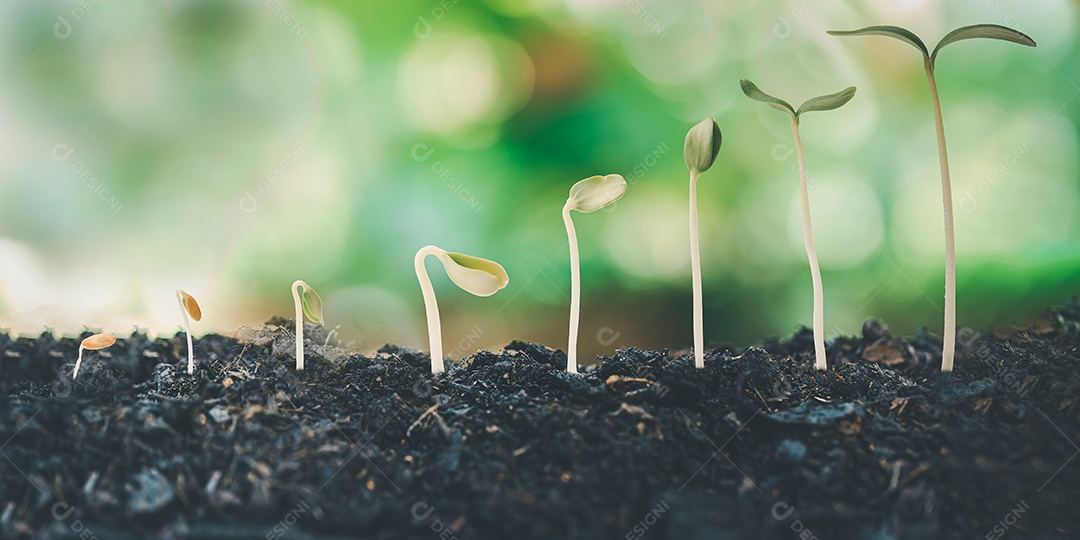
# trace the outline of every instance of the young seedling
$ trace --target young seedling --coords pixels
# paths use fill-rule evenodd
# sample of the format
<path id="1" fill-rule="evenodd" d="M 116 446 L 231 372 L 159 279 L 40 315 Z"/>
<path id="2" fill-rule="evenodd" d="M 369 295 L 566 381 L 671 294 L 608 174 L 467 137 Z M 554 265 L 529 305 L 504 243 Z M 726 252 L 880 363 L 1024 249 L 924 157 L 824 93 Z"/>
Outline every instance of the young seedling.
<path id="1" fill-rule="evenodd" d="M 194 298 L 183 290 L 176 290 L 176 295 L 180 309 L 184 322 L 187 340 L 188 352 L 188 374 L 192 375 L 194 370 L 193 349 L 193 345 L 190 327 L 189 318 L 197 322 L 201 320 L 201 311 L 200 307 Z"/>
<path id="2" fill-rule="evenodd" d="M 743 92 L 751 99 L 762 102 L 789 115 L 790 121 L 799 167 L 801 203 L 804 234 L 804 243 L 811 271 L 814 292 L 813 301 L 813 325 L 815 349 L 815 368 L 822 370 L 827 369 L 827 363 L 823 332 L 823 292 L 820 271 L 813 236 L 807 181 L 807 172 L 801 140 L 798 128 L 801 115 L 811 111 L 824 111 L 836 109 L 844 105 L 854 97 L 856 90 L 854 85 L 836 93 L 812 98 L 803 103 L 797 110 L 788 103 L 765 93 L 749 80 L 743 79 L 740 82 Z"/>
<path id="3" fill-rule="evenodd" d="M 476 296 L 485 297 L 493 295 L 508 284 L 508 276 L 504 268 L 496 262 L 459 253 L 448 252 L 436 246 L 429 245 L 420 249 L 416 254 L 414 260 L 415 271 L 422 291 L 426 311 L 430 348 L 431 370 L 433 374 L 444 372 L 441 333 L 441 325 L 437 302 L 432 285 L 424 264 L 427 256 L 434 255 L 442 264 L 449 277 L 458 287 Z"/>
<path id="4" fill-rule="evenodd" d="M 939 97 L 934 73 L 937 55 L 944 46 L 963 40 L 978 38 L 998 39 L 1033 47 L 1037 44 L 1026 34 L 1003 26 L 991 24 L 981 24 L 958 28 L 946 34 L 931 52 L 920 38 L 911 31 L 895 26 L 872 26 L 852 31 L 828 31 L 833 36 L 858 36 L 877 35 L 891 37 L 912 45 L 922 53 L 925 72 L 928 82 L 937 136 L 943 201 L 945 251 L 946 261 L 943 351 L 942 356 L 942 371 L 952 371 L 954 362 L 956 317 L 955 304 L 955 249 L 953 207 L 946 141 Z"/>
<path id="5" fill-rule="evenodd" d="M 291 289 L 294 300 L 295 313 L 296 355 L 296 370 L 304 370 L 304 365 L 303 329 L 305 316 L 315 324 L 322 324 L 323 310 L 321 296 L 303 280 L 296 280 L 292 285 Z"/>
<path id="6" fill-rule="evenodd" d="M 99 350 L 107 348 L 111 346 L 116 342 L 116 338 L 111 334 L 103 333 L 99 333 L 86 338 L 81 342 L 78 353 L 78 358 L 72 376 L 73 380 L 76 379 L 80 368 L 84 350 Z"/>
<path id="7" fill-rule="evenodd" d="M 694 341 L 695 367 L 704 369 L 704 342 L 702 285 L 697 207 L 697 183 L 699 175 L 710 168 L 717 156 L 721 146 L 721 132 L 715 120 L 710 117 L 697 124 L 688 132 L 684 144 L 684 161 L 690 172 L 689 201 L 689 219 L 691 262 L 692 268 Z"/>
<path id="8" fill-rule="evenodd" d="M 621 175 L 611 174 L 604 176 L 594 176 L 577 182 L 572 188 L 562 211 L 563 218 L 569 240 L 572 290 L 570 312 L 567 372 L 577 374 L 577 343 L 580 309 L 580 273 L 577 238 L 570 213 L 571 209 L 584 213 L 589 213 L 599 210 L 621 198 L 626 191 L 627 183 Z"/>

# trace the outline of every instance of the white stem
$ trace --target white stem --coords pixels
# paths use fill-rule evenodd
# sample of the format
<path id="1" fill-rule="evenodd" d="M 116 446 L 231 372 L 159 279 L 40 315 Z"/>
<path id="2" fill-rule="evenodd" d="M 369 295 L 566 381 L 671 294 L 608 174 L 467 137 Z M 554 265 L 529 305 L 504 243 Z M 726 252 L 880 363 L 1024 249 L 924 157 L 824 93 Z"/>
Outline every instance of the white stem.
<path id="1" fill-rule="evenodd" d="M 188 350 L 188 374 L 192 375 L 194 370 L 193 349 L 192 339 L 188 314 L 180 291 L 176 291 L 176 295 L 184 323 L 186 334 Z"/>
<path id="2" fill-rule="evenodd" d="M 942 186 L 942 202 L 943 206 L 945 253 L 946 259 L 944 321 L 942 364 L 942 371 L 951 372 L 953 368 L 955 349 L 956 309 L 956 299 L 955 281 L 956 275 L 953 203 L 945 134 L 939 97 L 932 63 L 927 62 L 925 67 L 929 85 L 938 141 L 939 163 Z"/>
<path id="3" fill-rule="evenodd" d="M 805 248 L 811 270 L 814 293 L 813 302 L 813 326 L 815 350 L 815 368 L 821 370 L 827 369 L 827 359 L 825 349 L 823 331 L 823 290 L 818 260 L 814 243 L 808 191 L 806 165 L 801 140 L 798 129 L 799 123 L 797 117 L 792 117 L 791 126 L 799 164 L 801 205 L 802 209 Z"/>
<path id="4" fill-rule="evenodd" d="M 431 364 L 431 370 L 433 374 L 444 372 L 444 363 L 442 351 L 441 332 L 441 324 L 437 302 L 433 288 L 424 263 L 428 255 L 439 255 L 445 252 L 441 249 L 431 244 L 420 249 L 415 256 L 414 263 L 415 270 L 423 295 L 427 319 Z"/>
<path id="5" fill-rule="evenodd" d="M 73 380 L 76 379 L 80 368 L 84 349 L 84 347 L 80 344 L 77 361 L 73 373 Z"/>
<path id="6" fill-rule="evenodd" d="M 703 306 L 702 291 L 702 279 L 700 259 L 699 231 L 697 205 L 697 182 L 700 173 L 696 170 L 691 170 L 690 174 L 689 199 L 689 220 L 692 273 L 693 301 L 694 349 L 696 368 L 704 368 Z"/>
<path id="7" fill-rule="evenodd" d="M 295 314 L 295 332 L 296 370 L 304 370 L 304 350 L 303 341 L 304 315 L 299 290 L 305 283 L 301 280 L 297 280 L 292 285 L 291 289 L 294 300 Z"/>
<path id="8" fill-rule="evenodd" d="M 571 298 L 569 332 L 569 341 L 567 351 L 567 373 L 577 373 L 577 351 L 578 331 L 580 312 L 580 274 L 577 237 L 570 213 L 569 201 L 564 207 L 562 213 L 569 241 L 571 276 Z"/>

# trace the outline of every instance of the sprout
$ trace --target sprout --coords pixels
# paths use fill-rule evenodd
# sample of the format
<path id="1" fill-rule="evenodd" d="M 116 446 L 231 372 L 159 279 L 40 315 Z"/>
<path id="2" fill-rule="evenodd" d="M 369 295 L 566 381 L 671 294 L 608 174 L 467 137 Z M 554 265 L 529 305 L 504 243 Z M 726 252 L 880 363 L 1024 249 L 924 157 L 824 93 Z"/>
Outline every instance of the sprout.
<path id="1" fill-rule="evenodd" d="M 431 369 L 433 374 L 444 372 L 444 364 L 442 352 L 441 326 L 437 302 L 432 285 L 424 264 L 427 256 L 434 255 L 442 263 L 445 270 L 453 282 L 462 289 L 477 296 L 484 297 L 491 296 L 506 286 L 509 280 L 505 269 L 496 262 L 463 254 L 447 252 L 437 246 L 429 245 L 420 249 L 415 255 L 414 266 L 424 299 L 427 319 L 430 348 Z"/>
<path id="2" fill-rule="evenodd" d="M 704 368 L 704 350 L 702 284 L 698 230 L 697 201 L 697 182 L 699 174 L 709 169 L 713 163 L 720 149 L 722 136 L 715 119 L 710 117 L 697 124 L 688 132 L 684 144 L 684 161 L 690 172 L 689 203 L 689 220 L 693 294 L 694 340 L 695 364 L 696 368 Z"/>
<path id="3" fill-rule="evenodd" d="M 315 290 L 302 280 L 296 280 L 292 285 L 291 289 L 294 300 L 296 337 L 296 370 L 304 370 L 303 328 L 305 316 L 315 324 L 322 324 L 323 311 L 321 298 Z"/>
<path id="4" fill-rule="evenodd" d="M 570 313 L 567 371 L 571 373 L 577 373 L 577 339 L 580 310 L 580 274 L 577 239 L 570 213 L 572 209 L 584 213 L 594 212 L 616 201 L 624 195 L 627 185 L 624 178 L 616 173 L 605 176 L 595 176 L 579 181 L 571 188 L 569 196 L 563 208 L 562 215 L 569 239 L 572 291 Z"/>
<path id="5" fill-rule="evenodd" d="M 113 345 L 116 341 L 115 335 L 104 333 L 99 333 L 86 338 L 81 342 L 78 353 L 78 358 L 72 376 L 73 380 L 76 379 L 81 365 L 83 350 L 99 350 L 107 348 Z"/>
<path id="6" fill-rule="evenodd" d="M 842 106 L 854 97 L 856 90 L 854 85 L 836 93 L 812 98 L 803 103 L 797 110 L 786 102 L 765 93 L 749 80 L 743 79 L 739 82 L 743 91 L 751 99 L 765 103 L 774 108 L 790 115 L 792 132 L 799 165 L 801 201 L 805 247 L 811 271 L 814 292 L 813 303 L 813 320 L 815 351 L 815 367 L 822 370 L 827 368 L 827 364 L 823 332 L 823 295 L 820 271 L 813 236 L 807 184 L 807 173 L 801 140 L 798 129 L 800 115 L 806 112 L 832 110 Z"/>
<path id="7" fill-rule="evenodd" d="M 944 46 L 963 40 L 978 38 L 998 39 L 1033 47 L 1037 44 L 1026 34 L 1003 26 L 991 24 L 981 24 L 958 28 L 945 35 L 931 53 L 920 38 L 908 30 L 894 26 L 872 26 L 852 31 L 828 31 L 833 36 L 856 36 L 877 35 L 890 37 L 906 42 L 922 52 L 925 73 L 928 81 L 938 143 L 940 175 L 941 174 L 945 248 L 946 262 L 943 351 L 942 356 L 942 371 L 952 372 L 956 340 L 955 335 L 956 322 L 955 303 L 955 248 L 953 206 L 946 142 L 940 103 L 934 72 L 936 57 Z"/>
<path id="8" fill-rule="evenodd" d="M 190 329 L 189 317 L 197 322 L 201 320 L 201 309 L 195 299 L 183 290 L 177 290 L 176 295 L 184 321 L 187 340 L 188 352 L 188 375 L 193 374 L 194 368 L 192 336 Z"/>

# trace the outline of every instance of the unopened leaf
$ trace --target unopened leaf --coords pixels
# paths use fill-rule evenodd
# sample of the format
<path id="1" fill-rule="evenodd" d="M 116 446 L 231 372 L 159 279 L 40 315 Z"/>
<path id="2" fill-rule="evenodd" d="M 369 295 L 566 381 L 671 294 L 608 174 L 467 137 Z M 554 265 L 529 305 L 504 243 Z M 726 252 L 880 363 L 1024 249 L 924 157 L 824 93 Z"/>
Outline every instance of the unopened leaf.
<path id="1" fill-rule="evenodd" d="M 685 139 L 684 146 L 684 161 L 689 170 L 703 172 L 709 169 L 715 160 L 721 147 L 722 135 L 717 123 L 712 117 L 703 120 L 690 129 Z"/>
<path id="2" fill-rule="evenodd" d="M 627 188 L 627 183 L 621 175 L 615 174 L 610 174 L 605 176 L 595 176 L 576 182 L 571 189 L 567 203 L 570 208 L 583 213 L 589 213 L 600 209 L 616 201 L 624 195 Z"/>
<path id="3" fill-rule="evenodd" d="M 880 26 L 871 26 L 856 30 L 848 31 L 828 31 L 828 34 L 836 36 L 860 36 L 877 35 L 891 37 L 905 42 L 917 48 L 923 53 L 924 57 L 929 58 L 929 52 L 923 41 L 916 35 L 912 32 L 903 28 L 895 26 L 882 25 Z"/>
<path id="4" fill-rule="evenodd" d="M 799 116 L 806 112 L 817 111 L 824 111 L 836 109 L 842 106 L 852 99 L 856 92 L 856 87 L 852 86 L 839 92 L 809 99 L 801 105 L 795 115 Z"/>
<path id="5" fill-rule="evenodd" d="M 302 285 L 301 304 L 304 314 L 313 322 L 321 325 L 323 316 L 323 306 L 321 298 L 313 288 L 305 284 Z"/>
<path id="6" fill-rule="evenodd" d="M 740 85 L 742 90 L 747 97 L 756 101 L 763 102 L 776 109 L 793 115 L 797 114 L 795 110 L 790 104 L 785 101 L 770 95 L 764 92 L 755 84 L 747 79 L 740 79 Z"/>
<path id="7" fill-rule="evenodd" d="M 116 338 L 114 335 L 105 333 L 99 333 L 85 338 L 81 343 L 81 348 L 88 350 L 98 350 L 110 347 L 116 342 Z"/>
<path id="8" fill-rule="evenodd" d="M 180 290 L 178 292 L 181 297 L 183 307 L 191 319 L 197 322 L 201 320 L 201 309 L 196 300 L 190 295 L 184 291 Z"/>
<path id="9" fill-rule="evenodd" d="M 454 283 L 464 290 L 474 295 L 483 297 L 490 296 L 505 287 L 508 283 L 508 276 L 504 268 L 496 262 L 459 253 L 442 252 L 438 257 L 443 264 L 448 275 Z"/>
<path id="10" fill-rule="evenodd" d="M 932 60 L 936 58 L 939 51 L 946 45 L 967 39 L 984 38 L 1008 41 L 1031 47 L 1036 47 L 1036 42 L 1024 33 L 1004 26 L 992 24 L 978 24 L 959 28 L 948 33 L 936 46 L 931 56 Z"/>

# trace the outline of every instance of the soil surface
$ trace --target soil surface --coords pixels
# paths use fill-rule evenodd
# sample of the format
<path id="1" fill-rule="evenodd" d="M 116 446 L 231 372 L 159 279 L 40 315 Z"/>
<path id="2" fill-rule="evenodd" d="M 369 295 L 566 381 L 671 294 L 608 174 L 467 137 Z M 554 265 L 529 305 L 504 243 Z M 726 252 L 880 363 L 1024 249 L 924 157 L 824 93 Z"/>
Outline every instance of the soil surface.
<path id="1" fill-rule="evenodd" d="M 371 357 L 345 352 L 318 326 L 307 327 L 306 371 L 294 371 L 292 322 L 280 318 L 232 337 L 209 335 L 196 340 L 196 374 L 187 376 L 184 335 L 158 340 L 136 333 L 106 350 L 86 353 L 77 382 L 70 381 L 78 339 L 0 337 L 0 537 L 12 538 L 585 539 L 973 539 L 1080 538 L 1080 404 L 1080 302 L 1050 310 L 1028 328 L 961 335 L 954 374 L 939 374 L 941 340 L 925 332 L 913 338 L 892 337 L 884 325 L 868 320 L 860 337 L 837 338 L 828 345 L 829 370 L 812 370 L 813 340 L 809 330 L 742 350 L 716 349 L 707 354 L 705 370 L 696 370 L 687 351 L 620 350 L 578 376 L 565 373 L 565 353 L 514 341 L 502 353 L 480 352 L 432 377 L 426 354 L 388 345 Z"/>

